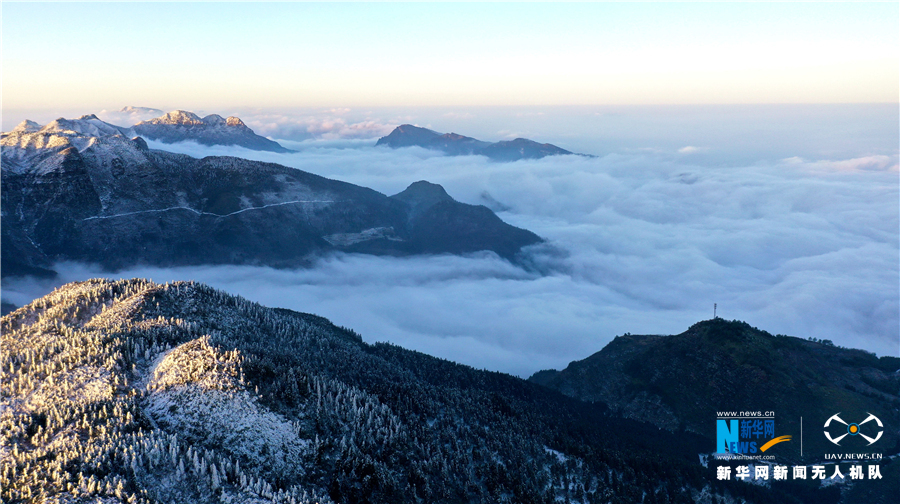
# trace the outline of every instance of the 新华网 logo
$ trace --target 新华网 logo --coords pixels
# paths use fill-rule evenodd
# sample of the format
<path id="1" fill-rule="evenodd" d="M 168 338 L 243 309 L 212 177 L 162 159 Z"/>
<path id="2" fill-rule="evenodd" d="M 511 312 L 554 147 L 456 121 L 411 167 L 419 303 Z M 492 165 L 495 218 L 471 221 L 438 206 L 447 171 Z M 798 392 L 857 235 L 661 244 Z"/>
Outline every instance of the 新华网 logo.
<path id="1" fill-rule="evenodd" d="M 755 412 L 751 413 L 741 412 L 720 413 L 717 419 L 717 441 L 716 452 L 721 453 L 744 454 L 754 454 L 764 452 L 776 444 L 791 440 L 791 435 L 775 436 L 775 425 L 774 412 Z"/>
<path id="2" fill-rule="evenodd" d="M 828 418 L 824 425 L 824 434 L 829 441 L 836 445 L 840 446 L 841 440 L 848 436 L 858 436 L 869 442 L 868 445 L 872 445 L 880 439 L 883 433 L 883 425 L 880 419 L 874 415 L 870 413 L 868 417 L 861 422 L 857 423 L 849 423 L 840 418 L 840 413 L 837 413 Z M 873 420 L 874 420 L 879 429 L 874 438 L 862 433 L 862 426 Z M 837 431 L 836 427 L 829 428 L 833 422 L 846 425 L 846 432 L 842 427 L 839 432 L 842 434 L 833 437 L 831 433 Z"/>

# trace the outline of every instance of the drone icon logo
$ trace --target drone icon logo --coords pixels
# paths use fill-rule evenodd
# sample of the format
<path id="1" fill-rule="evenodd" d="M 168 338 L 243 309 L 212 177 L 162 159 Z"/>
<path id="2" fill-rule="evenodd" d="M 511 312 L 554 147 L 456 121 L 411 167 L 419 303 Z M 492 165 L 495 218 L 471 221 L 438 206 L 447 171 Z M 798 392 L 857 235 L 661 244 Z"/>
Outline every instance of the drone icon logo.
<path id="1" fill-rule="evenodd" d="M 839 442 L 845 437 L 849 435 L 854 436 L 858 435 L 868 441 L 868 445 L 872 445 L 880 439 L 883 434 L 883 425 L 879 418 L 870 413 L 866 419 L 858 423 L 847 423 L 839 417 L 840 413 L 832 415 L 825 423 L 823 427 L 827 429 L 833 421 L 838 422 L 847 426 L 847 432 L 835 438 L 826 430 L 824 433 L 827 439 L 839 447 Z M 867 436 L 860 431 L 860 426 L 874 420 L 880 429 L 874 438 Z"/>

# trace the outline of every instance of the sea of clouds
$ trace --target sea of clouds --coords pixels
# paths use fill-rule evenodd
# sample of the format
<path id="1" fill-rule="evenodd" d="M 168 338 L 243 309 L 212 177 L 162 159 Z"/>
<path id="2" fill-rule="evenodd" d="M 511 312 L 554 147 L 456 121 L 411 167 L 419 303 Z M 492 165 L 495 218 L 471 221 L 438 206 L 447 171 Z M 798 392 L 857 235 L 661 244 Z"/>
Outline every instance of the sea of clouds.
<path id="1" fill-rule="evenodd" d="M 3 299 L 20 305 L 61 283 L 98 276 L 145 277 L 158 281 L 194 279 L 264 304 L 318 314 L 360 333 L 366 341 L 387 341 L 473 366 L 527 376 L 540 369 L 560 367 L 597 351 L 618 334 L 678 334 L 699 320 L 712 318 L 714 302 L 721 317 L 742 320 L 773 333 L 833 340 L 836 345 L 865 349 L 881 355 L 897 355 L 900 338 L 900 190 L 895 121 L 893 144 L 888 130 L 874 142 L 863 128 L 832 132 L 813 117 L 805 129 L 797 128 L 794 151 L 787 140 L 772 146 L 762 145 L 770 131 L 734 139 L 731 144 L 711 142 L 717 129 L 706 120 L 695 119 L 697 134 L 650 132 L 642 145 L 637 131 L 622 132 L 622 147 L 607 149 L 584 130 L 572 144 L 595 149 L 596 158 L 565 156 L 498 164 L 480 156 L 448 157 L 418 147 L 395 150 L 374 147 L 374 139 L 386 131 L 382 127 L 365 136 L 351 130 L 300 140 L 281 140 L 294 154 L 265 153 L 236 148 L 150 143 L 151 147 L 195 155 L 231 155 L 274 162 L 393 194 L 419 179 L 441 184 L 457 200 L 491 207 L 507 222 L 539 233 L 547 243 L 526 249 L 518 266 L 490 254 L 396 258 L 341 254 L 321 259 L 310 269 L 284 270 L 257 267 L 137 268 L 111 274 L 86 265 L 59 264 L 60 278 L 53 282 L 4 280 Z M 475 133 L 486 140 L 500 140 L 501 131 Z M 551 140 L 574 151 L 563 133 Z"/>

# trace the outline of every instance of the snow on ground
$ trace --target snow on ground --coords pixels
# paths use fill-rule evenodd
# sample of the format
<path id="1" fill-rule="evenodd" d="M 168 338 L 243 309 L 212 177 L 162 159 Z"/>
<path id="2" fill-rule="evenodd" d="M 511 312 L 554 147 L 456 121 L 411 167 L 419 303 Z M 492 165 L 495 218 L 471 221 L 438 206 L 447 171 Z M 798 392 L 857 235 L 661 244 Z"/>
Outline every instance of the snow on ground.
<path id="1" fill-rule="evenodd" d="M 232 455 L 266 467 L 274 472 L 303 470 L 295 465 L 308 451 L 311 442 L 301 438 L 299 425 L 263 407 L 252 394 L 243 388 L 240 366 L 241 359 L 237 352 L 223 352 L 209 345 L 208 335 L 183 344 L 167 353 L 152 370 L 152 377 L 147 386 L 149 394 L 146 411 L 159 423 L 168 426 L 169 431 L 183 432 L 187 436 L 199 437 L 206 446 L 220 446 Z"/>

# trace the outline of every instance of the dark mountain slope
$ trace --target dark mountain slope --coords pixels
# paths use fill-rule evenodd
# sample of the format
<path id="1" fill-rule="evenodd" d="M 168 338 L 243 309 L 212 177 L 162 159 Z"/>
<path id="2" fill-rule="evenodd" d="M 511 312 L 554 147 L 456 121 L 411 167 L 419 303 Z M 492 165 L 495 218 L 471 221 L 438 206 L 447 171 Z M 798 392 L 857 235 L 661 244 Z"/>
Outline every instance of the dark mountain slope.
<path id="1" fill-rule="evenodd" d="M 481 371 L 386 344 L 368 345 L 356 334 L 313 315 L 266 308 L 192 282 L 160 285 L 141 280 L 93 280 L 66 286 L 1 318 L 0 403 L 4 412 L 0 422 L 5 448 L 0 456 L 0 497 L 5 502 L 204 503 L 208 502 L 349 503 L 489 502 L 678 503 L 698 502 L 837 503 L 841 491 L 815 482 L 764 486 L 716 480 L 712 471 L 696 463 L 706 439 L 686 432 L 670 433 L 648 424 L 611 415 L 604 405 L 581 402 L 505 374 Z"/>
<path id="2" fill-rule="evenodd" d="M 337 250 L 381 254 L 462 253 L 490 250 L 511 259 L 521 247 L 541 241 L 535 234 L 505 224 L 488 209 L 459 203 L 447 195 L 440 209 L 418 212 L 399 195 L 392 199 L 376 191 L 275 164 L 225 157 L 198 158 L 147 149 L 140 137 L 130 140 L 121 136 L 86 137 L 73 133 L 14 132 L 3 135 L 2 213 L 4 276 L 33 273 L 58 260 L 90 261 L 115 269 L 138 264 L 167 265 L 212 264 L 260 264 L 280 267 L 303 265 L 314 254 Z"/>
<path id="3" fill-rule="evenodd" d="M 413 146 L 422 146 L 438 140 L 441 134 L 429 129 L 406 124 L 395 128 L 391 133 L 386 136 L 381 138 L 376 142 L 376 146 L 385 145 L 394 148 Z"/>
<path id="4" fill-rule="evenodd" d="M 644 336 L 628 335 L 617 337 L 599 352 L 560 371 L 541 371 L 529 380 L 586 401 L 602 401 L 627 417 L 645 420 L 672 431 L 685 428 L 713 440 L 715 436 L 715 419 L 717 411 L 775 411 L 779 431 L 799 434 L 800 416 L 805 419 L 807 431 L 818 432 L 831 415 L 842 411 L 850 418 L 871 412 L 891 426 L 900 424 L 900 373 L 900 359 L 893 357 L 878 358 L 869 353 L 785 336 L 773 336 L 741 322 L 716 319 L 697 323 L 678 336 Z M 833 445 L 820 433 L 805 437 L 804 453 L 813 456 L 832 451 Z M 879 445 L 885 454 L 897 453 L 898 433 L 894 427 L 886 429 Z"/>
<path id="5" fill-rule="evenodd" d="M 160 285 L 138 280 L 113 282 L 94 280 L 64 287 L 2 318 L 2 430 L 6 445 L 0 479 L 4 502 L 32 502 L 39 494 L 52 501 L 83 502 L 102 496 L 105 502 L 391 502 L 639 502 L 644 492 L 662 496 L 658 502 L 687 503 L 712 481 L 695 460 L 697 437 L 670 434 L 646 424 L 609 416 L 603 406 L 578 402 L 511 376 L 477 370 L 392 346 L 363 344 L 358 335 L 316 316 L 262 307 L 195 283 Z M 749 496 L 753 502 L 777 502 L 775 493 L 735 483 L 719 490 Z"/>
<path id="6" fill-rule="evenodd" d="M 407 189 L 391 198 L 407 205 L 409 218 L 410 245 L 421 252 L 430 253 L 446 252 L 457 253 L 465 253 L 481 248 L 481 244 L 490 243 L 493 250 L 503 257 L 512 257 L 521 247 L 520 243 L 532 243 L 534 234 L 523 229 L 511 228 L 487 207 L 468 205 L 456 201 L 439 185 L 420 181 L 410 185 Z"/>
<path id="7" fill-rule="evenodd" d="M 376 146 L 384 145 L 393 148 L 416 146 L 442 151 L 449 155 L 483 155 L 493 160 L 500 161 L 514 161 L 522 159 L 539 159 L 547 156 L 572 154 L 574 153 L 550 144 L 542 144 L 523 138 L 493 143 L 482 141 L 454 133 L 441 134 L 425 128 L 404 124 L 396 128 L 388 135 L 377 140 Z"/>
<path id="8" fill-rule="evenodd" d="M 571 152 L 548 143 L 541 144 L 524 138 L 517 138 L 513 140 L 497 142 L 483 148 L 480 153 L 492 159 L 500 161 L 514 161 L 520 159 L 539 159 L 547 156 L 573 154 Z"/>

